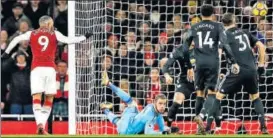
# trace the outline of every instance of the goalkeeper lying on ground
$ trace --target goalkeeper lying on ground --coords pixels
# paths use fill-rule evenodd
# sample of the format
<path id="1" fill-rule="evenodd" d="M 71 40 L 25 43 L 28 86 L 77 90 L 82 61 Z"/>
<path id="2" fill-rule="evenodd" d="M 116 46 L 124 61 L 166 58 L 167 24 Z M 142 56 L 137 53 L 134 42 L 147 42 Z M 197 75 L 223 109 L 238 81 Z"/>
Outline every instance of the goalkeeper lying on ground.
<path id="1" fill-rule="evenodd" d="M 152 104 L 147 105 L 141 112 L 138 112 L 137 105 L 135 101 L 125 92 L 111 83 L 106 72 L 103 72 L 102 77 L 102 85 L 110 87 L 113 92 L 118 96 L 128 105 L 125 109 L 121 116 L 121 118 L 119 118 L 109 110 L 109 109 L 113 107 L 113 103 L 102 103 L 100 106 L 102 110 L 103 110 L 110 122 L 117 126 L 117 130 L 119 134 L 144 134 L 158 134 L 167 134 L 172 132 L 173 131 L 177 132 L 178 128 L 173 127 L 172 129 L 168 127 L 164 126 L 164 122 L 162 114 L 164 113 L 166 107 L 167 99 L 165 95 L 161 94 L 157 95 L 154 100 L 154 103 Z M 154 130 L 154 125 L 157 124 L 159 128 L 159 132 Z"/>

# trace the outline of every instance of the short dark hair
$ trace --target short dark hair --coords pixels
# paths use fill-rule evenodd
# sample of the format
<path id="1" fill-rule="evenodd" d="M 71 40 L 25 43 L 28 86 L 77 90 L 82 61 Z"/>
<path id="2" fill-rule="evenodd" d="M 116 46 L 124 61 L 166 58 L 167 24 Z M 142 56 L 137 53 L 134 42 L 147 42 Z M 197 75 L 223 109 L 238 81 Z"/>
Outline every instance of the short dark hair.
<path id="1" fill-rule="evenodd" d="M 225 13 L 222 18 L 222 23 L 226 26 L 228 26 L 232 24 L 233 22 L 234 14 L 232 13 Z"/>
<path id="2" fill-rule="evenodd" d="M 214 10 L 213 6 L 209 4 L 206 4 L 202 6 L 201 9 L 201 15 L 205 17 L 209 17 L 213 15 Z"/>
<path id="3" fill-rule="evenodd" d="M 57 62 L 56 60 L 56 65 L 59 65 L 61 63 L 65 63 L 67 65 L 69 64 L 64 60 L 58 60 Z"/>
<path id="4" fill-rule="evenodd" d="M 167 100 L 167 97 L 163 94 L 160 94 L 156 95 L 154 102 L 155 101 L 156 102 L 160 99 Z"/>
<path id="5" fill-rule="evenodd" d="M 13 4 L 12 8 L 17 8 L 18 7 L 23 9 L 23 5 L 19 2 L 17 2 Z"/>

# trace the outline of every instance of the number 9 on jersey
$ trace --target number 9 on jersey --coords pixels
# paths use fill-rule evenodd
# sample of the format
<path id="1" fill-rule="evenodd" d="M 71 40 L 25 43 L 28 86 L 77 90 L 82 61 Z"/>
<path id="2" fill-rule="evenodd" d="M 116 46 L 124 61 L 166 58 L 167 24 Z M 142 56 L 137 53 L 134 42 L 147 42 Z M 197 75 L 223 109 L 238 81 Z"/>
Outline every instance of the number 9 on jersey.
<path id="1" fill-rule="evenodd" d="M 47 49 L 49 42 L 49 40 L 47 36 L 40 36 L 38 39 L 38 43 L 43 47 L 41 51 L 45 51 Z"/>

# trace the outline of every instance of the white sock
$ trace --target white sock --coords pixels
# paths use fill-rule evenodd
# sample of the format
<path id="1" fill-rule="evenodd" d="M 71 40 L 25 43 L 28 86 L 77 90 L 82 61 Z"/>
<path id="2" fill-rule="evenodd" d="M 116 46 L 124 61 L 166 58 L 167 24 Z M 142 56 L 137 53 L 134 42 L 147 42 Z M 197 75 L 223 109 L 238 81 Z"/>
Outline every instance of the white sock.
<path id="1" fill-rule="evenodd" d="M 199 115 L 203 120 L 204 118 L 204 114 L 200 113 Z"/>
<path id="2" fill-rule="evenodd" d="M 40 124 L 42 124 L 42 118 L 43 114 L 42 113 L 42 109 L 41 104 L 33 104 L 33 111 L 35 119 L 37 125 Z"/>
<path id="3" fill-rule="evenodd" d="M 216 127 L 215 129 L 216 131 L 221 130 L 221 127 Z"/>
<path id="4" fill-rule="evenodd" d="M 42 122 L 44 129 L 45 127 L 45 126 L 49 117 L 50 113 L 51 113 L 51 109 L 53 108 L 46 106 L 47 107 L 42 107 L 42 113 L 41 111 L 42 115 L 41 118 L 42 116 Z"/>

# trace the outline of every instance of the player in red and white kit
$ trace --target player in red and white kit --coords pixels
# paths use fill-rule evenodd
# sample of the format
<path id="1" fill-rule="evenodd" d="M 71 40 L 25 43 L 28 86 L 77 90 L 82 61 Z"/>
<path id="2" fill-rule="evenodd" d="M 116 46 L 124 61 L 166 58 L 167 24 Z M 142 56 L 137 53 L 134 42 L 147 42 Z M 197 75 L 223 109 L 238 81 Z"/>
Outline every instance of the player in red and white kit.
<path id="1" fill-rule="evenodd" d="M 50 114 L 54 97 L 57 91 L 56 88 L 56 83 L 55 60 L 55 56 L 57 45 L 57 41 L 68 44 L 81 42 L 90 37 L 93 34 L 89 33 L 85 34 L 85 36 L 75 37 L 67 37 L 63 35 L 58 31 L 54 31 L 53 21 L 51 17 L 47 16 L 42 16 L 39 20 L 40 28 L 36 30 L 30 31 L 16 37 L 12 40 L 5 52 L 4 55 L 8 55 L 13 48 L 21 41 L 26 40 L 30 40 L 30 44 L 33 56 L 31 69 L 31 91 L 33 99 L 33 109 L 36 122 L 37 126 L 37 134 L 48 134 L 44 129 L 48 118 Z M 45 95 L 43 106 L 41 104 L 42 93 L 46 94 Z"/>

